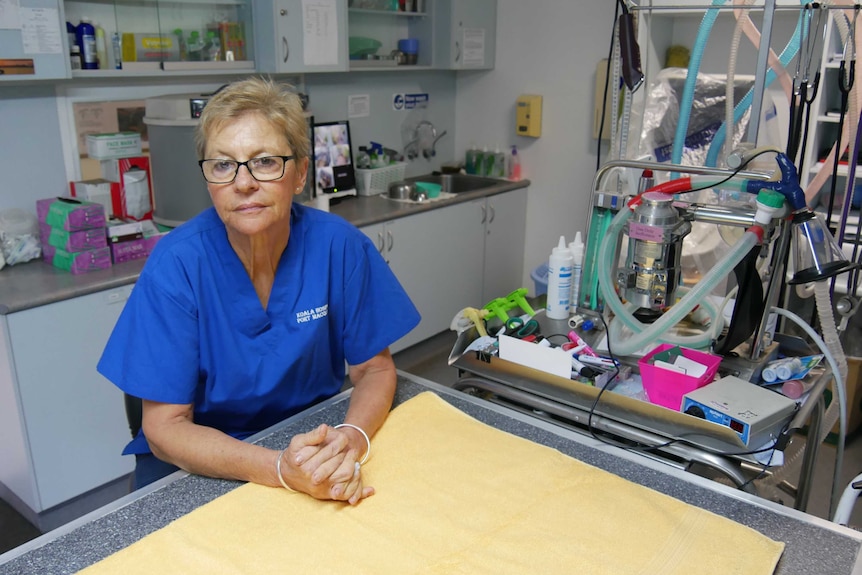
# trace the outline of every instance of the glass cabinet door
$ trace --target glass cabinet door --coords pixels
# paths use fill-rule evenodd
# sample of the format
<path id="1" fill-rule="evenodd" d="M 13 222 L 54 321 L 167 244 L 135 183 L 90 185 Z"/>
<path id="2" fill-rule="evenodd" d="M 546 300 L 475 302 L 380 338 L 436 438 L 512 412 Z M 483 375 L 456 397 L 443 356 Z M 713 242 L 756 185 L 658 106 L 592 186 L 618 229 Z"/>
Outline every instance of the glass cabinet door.
<path id="1" fill-rule="evenodd" d="M 189 71 L 228 70 L 233 69 L 247 71 L 254 69 L 251 0 L 65 0 L 66 21 L 75 29 L 86 19 L 94 26 L 97 52 L 100 56 L 97 70 L 121 70 L 125 72 Z M 84 69 L 72 74 L 82 76 L 92 73 L 93 69 Z M 85 46 L 79 46 L 81 54 L 85 54 Z"/>

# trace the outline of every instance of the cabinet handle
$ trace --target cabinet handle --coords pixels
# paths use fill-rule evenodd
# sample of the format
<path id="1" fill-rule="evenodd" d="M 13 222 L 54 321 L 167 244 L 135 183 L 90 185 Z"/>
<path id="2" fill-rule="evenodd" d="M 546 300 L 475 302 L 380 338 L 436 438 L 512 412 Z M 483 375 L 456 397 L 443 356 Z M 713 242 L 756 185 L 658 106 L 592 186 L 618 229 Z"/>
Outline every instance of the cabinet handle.
<path id="1" fill-rule="evenodd" d="M 279 12 L 280 16 L 286 16 L 287 14 L 287 10 L 285 9 L 281 9 Z"/>
<path id="2" fill-rule="evenodd" d="M 461 42 L 457 41 L 455 43 L 455 57 L 454 62 L 456 63 L 460 61 L 461 54 L 460 43 Z"/>
<path id="3" fill-rule="evenodd" d="M 288 41 L 286 37 L 282 37 L 283 47 L 283 52 L 284 54 L 283 61 L 285 64 L 288 60 L 290 51 L 289 49 L 289 45 Z"/>
<path id="4" fill-rule="evenodd" d="M 383 254 L 385 246 L 384 241 L 384 236 L 382 231 L 377 233 L 378 243 L 377 248 L 379 252 L 379 253 Z"/>
<path id="5" fill-rule="evenodd" d="M 481 222 L 479 223 L 485 224 L 487 218 L 487 214 L 486 207 L 483 203 L 480 207 L 482 214 Z"/>
<path id="6" fill-rule="evenodd" d="M 495 209 L 492 207 L 494 206 L 489 206 L 490 214 L 490 218 L 488 221 L 489 224 L 493 223 L 493 222 L 495 218 Z"/>
<path id="7" fill-rule="evenodd" d="M 392 233 L 391 230 L 387 230 L 388 246 L 387 251 L 391 252 L 393 248 L 394 244 L 394 238 Z"/>

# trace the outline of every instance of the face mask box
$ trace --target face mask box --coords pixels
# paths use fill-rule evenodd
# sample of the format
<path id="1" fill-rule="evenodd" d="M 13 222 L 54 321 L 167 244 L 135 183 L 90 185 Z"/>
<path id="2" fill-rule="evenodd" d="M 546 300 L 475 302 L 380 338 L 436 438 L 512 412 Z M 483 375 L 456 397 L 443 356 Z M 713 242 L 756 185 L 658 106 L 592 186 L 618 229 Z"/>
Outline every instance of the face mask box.
<path id="1" fill-rule="evenodd" d="M 67 231 L 75 231 L 96 228 L 104 228 L 106 224 L 105 208 L 102 204 L 71 198 L 52 197 L 40 200 L 36 203 L 37 220 L 49 226 Z"/>
<path id="2" fill-rule="evenodd" d="M 120 186 L 111 189 L 112 197 L 112 215 L 120 219 L 139 221 L 152 219 L 153 205 L 152 189 L 149 158 L 144 156 L 106 160 L 100 161 L 102 178 L 112 182 L 117 182 Z"/>
<path id="3" fill-rule="evenodd" d="M 86 139 L 88 157 L 99 160 L 104 160 L 138 156 L 142 153 L 142 144 L 141 135 L 136 132 L 118 132 L 114 133 L 87 134 Z"/>
<path id="4" fill-rule="evenodd" d="M 74 182 L 70 182 L 70 189 L 72 197 L 102 204 L 105 208 L 105 212 L 108 216 L 113 215 L 112 200 L 113 195 L 119 195 L 119 183 L 110 181 L 106 179 L 98 178 L 97 179 L 85 180 Z"/>

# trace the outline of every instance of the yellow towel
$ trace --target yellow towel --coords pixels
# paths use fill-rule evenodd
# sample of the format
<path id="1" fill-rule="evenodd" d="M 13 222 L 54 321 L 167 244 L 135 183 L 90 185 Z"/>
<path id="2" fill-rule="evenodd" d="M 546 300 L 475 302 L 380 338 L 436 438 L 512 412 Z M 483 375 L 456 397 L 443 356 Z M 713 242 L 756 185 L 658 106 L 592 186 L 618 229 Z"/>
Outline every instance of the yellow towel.
<path id="1" fill-rule="evenodd" d="M 602 471 L 560 453 L 478 422 L 427 391 L 396 408 L 375 438 L 371 460 L 362 468 L 365 479 L 378 493 L 357 506 L 321 501 L 281 489 L 247 484 L 219 498 L 85 570 L 85 575 L 176 573 L 191 575 L 290 573 L 409 574 L 500 574 L 555 573 L 673 575 L 772 574 L 784 547 L 749 528 Z"/>

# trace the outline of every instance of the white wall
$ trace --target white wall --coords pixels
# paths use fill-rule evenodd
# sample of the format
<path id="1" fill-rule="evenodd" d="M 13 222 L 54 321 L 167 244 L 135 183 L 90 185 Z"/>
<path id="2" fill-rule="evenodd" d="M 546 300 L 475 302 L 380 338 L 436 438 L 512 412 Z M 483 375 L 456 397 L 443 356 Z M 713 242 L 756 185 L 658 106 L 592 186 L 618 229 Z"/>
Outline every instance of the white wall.
<path id="1" fill-rule="evenodd" d="M 595 71 L 599 60 L 607 57 L 614 16 L 614 2 L 609 0 L 585 2 L 498 0 L 496 69 L 488 72 L 461 72 L 457 79 L 455 152 L 460 159 L 471 144 L 491 147 L 517 144 L 522 160 L 523 176 L 531 181 L 528 204 L 526 253 L 524 265 L 523 286 L 532 288 L 531 271 L 545 260 L 561 234 L 570 242 L 577 230 L 585 231 L 593 176 L 596 170 L 596 144 L 592 137 L 592 117 Z M 515 101 L 520 94 L 539 94 L 543 96 L 542 136 L 537 139 L 517 136 L 515 132 Z"/>

